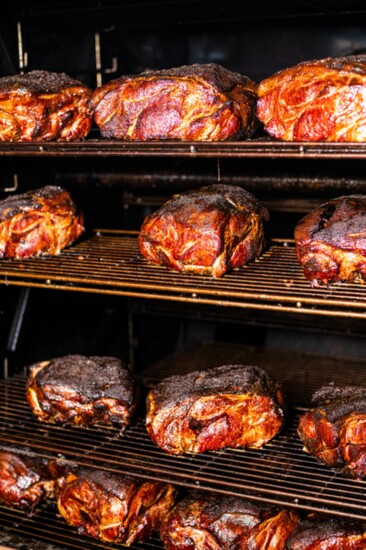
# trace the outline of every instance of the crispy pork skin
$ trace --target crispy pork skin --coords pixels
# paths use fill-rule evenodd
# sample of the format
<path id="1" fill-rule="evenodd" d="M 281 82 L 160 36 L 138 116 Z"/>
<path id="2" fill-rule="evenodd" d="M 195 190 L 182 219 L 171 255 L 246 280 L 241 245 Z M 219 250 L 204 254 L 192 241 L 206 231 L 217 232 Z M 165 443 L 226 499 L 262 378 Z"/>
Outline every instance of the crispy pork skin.
<path id="1" fill-rule="evenodd" d="M 257 85 L 247 77 L 216 64 L 195 64 L 170 69 L 146 72 L 135 75 L 123 76 L 100 86 L 94 91 L 91 103 L 94 113 L 94 119 L 104 137 L 135 141 L 164 140 L 201 141 L 220 141 L 246 137 L 252 134 L 257 125 L 256 117 Z"/>
<path id="2" fill-rule="evenodd" d="M 113 425 L 123 430 L 129 425 L 132 416 L 137 406 L 138 388 L 130 370 L 120 359 L 113 357 L 103 357 L 75 355 L 68 355 L 61 357 L 37 363 L 30 365 L 26 391 L 27 400 L 33 412 L 40 421 L 59 424 L 88 425 L 99 423 Z"/>
<path id="3" fill-rule="evenodd" d="M 194 492 L 178 502 L 163 522 L 160 529 L 160 535 L 166 550 L 246 550 L 283 550 L 290 534 L 300 521 L 297 513 L 293 511 L 278 510 L 271 506 L 251 503 L 240 497 L 230 497 Z"/>
<path id="4" fill-rule="evenodd" d="M 337 58 L 328 58 L 303 62 L 274 74 L 260 83 L 258 90 L 257 116 L 264 124 L 265 131 L 273 137 L 288 141 L 325 141 L 362 142 L 366 141 L 366 55 L 357 55 Z"/>
<path id="5" fill-rule="evenodd" d="M 260 254 L 265 244 L 264 221 L 268 219 L 268 213 L 264 206 L 251 194 L 239 187 L 217 184 L 180 194 L 175 195 L 153 214 L 145 218 L 138 235 L 138 245 L 141 253 L 149 262 L 161 265 L 181 272 L 220 277 L 230 270 L 241 267 Z"/>
<path id="6" fill-rule="evenodd" d="M 29 451 L 17 449 L 11 450 L 6 450 L 0 449 L 0 502 L 11 508 L 15 508 L 31 512 L 42 499 L 54 497 L 61 471 L 54 460 L 49 460 L 34 456 Z"/>
<path id="7" fill-rule="evenodd" d="M 84 218 L 82 213 L 78 212 L 69 192 L 58 186 L 45 186 L 45 187 L 16 195 L 11 195 L 0 202 L 0 258 L 24 258 L 43 255 L 57 255 L 66 247 L 72 244 L 84 231 Z"/>
<path id="8" fill-rule="evenodd" d="M 68 141 L 82 139 L 89 133 L 92 123 L 92 112 L 89 104 L 92 92 L 87 86 L 63 73 L 58 73 L 40 70 L 35 70 L 22 75 L 7 76 L 0 79 L 0 141 L 40 141 L 61 140 Z"/>
<path id="9" fill-rule="evenodd" d="M 282 427 L 284 418 L 283 397 L 278 383 L 262 369 L 253 366 L 235 365 L 225 365 L 202 371 L 197 371 L 184 375 L 175 375 L 164 379 L 148 393 L 146 424 L 147 430 L 153 442 L 168 453 L 179 455 L 187 452 L 196 453 L 215 450 L 226 447 L 246 447 L 259 448 L 278 434 Z"/>
<path id="10" fill-rule="evenodd" d="M 358 522 L 342 518 L 323 519 L 317 518 L 318 519 L 303 520 L 300 524 L 293 532 L 290 537 L 286 546 L 287 550 L 364 550 L 366 547 L 366 523 L 362 522 Z"/>
<path id="11" fill-rule="evenodd" d="M 300 437 L 304 444 L 304 450 L 308 452 L 329 467 L 339 469 L 343 474 L 360 479 L 366 478 L 366 388 L 356 386 L 340 387 L 331 384 L 322 387 L 314 393 L 312 400 L 314 407 L 301 415 L 299 420 L 298 431 Z"/>
<path id="12" fill-rule="evenodd" d="M 299 262 L 303 267 L 304 275 L 311 282 L 312 286 L 316 286 L 320 283 L 326 284 L 341 281 L 350 281 L 360 279 L 366 279 L 366 195 L 350 195 L 336 198 L 328 201 L 301 219 L 296 226 L 294 232 L 296 251 Z"/>
<path id="13" fill-rule="evenodd" d="M 145 541 L 153 532 L 159 528 L 162 520 L 174 505 L 176 496 L 176 490 L 171 484 L 149 481 L 141 481 L 125 475 L 120 475 L 99 470 L 92 470 L 82 468 L 68 474 L 59 495 L 58 502 L 58 510 L 68 524 L 78 528 L 79 534 L 86 535 L 107 542 L 123 543 L 126 547 L 135 542 Z"/>

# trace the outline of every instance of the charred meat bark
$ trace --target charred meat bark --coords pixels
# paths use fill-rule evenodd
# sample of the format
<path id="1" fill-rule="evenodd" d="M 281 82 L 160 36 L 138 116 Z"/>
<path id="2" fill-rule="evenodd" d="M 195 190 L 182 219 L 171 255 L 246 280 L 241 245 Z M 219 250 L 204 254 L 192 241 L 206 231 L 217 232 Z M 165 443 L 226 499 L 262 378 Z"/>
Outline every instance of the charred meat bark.
<path id="1" fill-rule="evenodd" d="M 82 468 L 77 471 L 69 473 L 59 495 L 58 502 L 58 510 L 68 524 L 78 528 L 79 534 L 85 535 L 107 542 L 123 543 L 126 547 L 135 542 L 145 541 L 153 532 L 159 528 L 162 520 L 174 505 L 176 496 L 176 490 L 172 485 L 153 481 L 141 481 L 128 476 L 115 474 L 99 470 L 91 470 Z"/>
<path id="2" fill-rule="evenodd" d="M 357 55 L 345 57 L 306 61 L 279 72 L 261 82 L 258 89 L 257 117 L 264 123 L 264 128 L 271 136 L 288 141 L 327 141 L 366 142 L 366 55 Z"/>
<path id="3" fill-rule="evenodd" d="M 350 195 L 336 198 L 325 203 L 318 208 L 301 219 L 295 228 L 294 233 L 297 257 L 303 267 L 304 275 L 315 286 L 319 283 L 327 284 L 339 281 L 350 281 L 360 279 L 366 279 L 366 195 Z"/>
<path id="4" fill-rule="evenodd" d="M 343 474 L 360 479 L 366 478 L 366 388 L 356 386 L 342 387 L 337 387 L 333 385 L 324 386 L 314 393 L 312 400 L 314 407 L 301 415 L 298 427 L 298 433 L 304 444 L 304 449 L 329 467 L 339 469 Z"/>
<path id="5" fill-rule="evenodd" d="M 92 122 L 92 112 L 89 104 L 92 92 L 87 86 L 63 73 L 35 70 L 22 75 L 7 76 L 0 79 L 0 141 L 40 141 L 61 140 L 68 141 L 82 139 L 89 133 Z"/>
<path id="6" fill-rule="evenodd" d="M 137 400 L 138 388 L 130 370 L 120 359 L 112 357 L 87 357 L 79 355 L 68 355 L 47 361 L 39 362 L 30 366 L 26 392 L 27 398 L 33 412 L 40 421 L 59 424 L 89 425 L 98 423 L 107 424 L 112 424 L 123 430 L 129 425 L 132 416 L 137 406 Z"/>
<path id="7" fill-rule="evenodd" d="M 31 453 L 27 450 L 14 449 L 8 450 L 0 449 L 0 502 L 11 508 L 15 508 L 27 511 L 32 511 L 40 501 L 46 498 L 53 498 L 58 484 L 58 480 L 62 473 L 62 469 L 57 466 L 56 461 L 40 458 Z"/>
<path id="8" fill-rule="evenodd" d="M 278 434 L 282 427 L 284 419 L 283 397 L 279 385 L 263 370 L 257 367 L 240 365 L 226 365 L 203 371 L 197 371 L 184 375 L 176 375 L 166 378 L 148 393 L 146 424 L 147 430 L 153 442 L 165 451 L 171 454 L 198 453 L 215 450 L 226 447 L 246 447 L 259 448 Z"/>
<path id="9" fill-rule="evenodd" d="M 81 234 L 84 230 L 84 219 L 82 213 L 78 212 L 68 192 L 60 187 L 56 186 L 48 186 L 18 195 L 11 195 L 0 202 L 0 258 L 24 258 L 42 255 L 57 255 L 62 250 L 73 243 Z"/>
<path id="10" fill-rule="evenodd" d="M 358 522 L 341 518 L 343 519 L 315 519 L 305 520 L 294 530 L 287 543 L 287 550 L 364 550 L 366 547 L 366 523 L 362 522 Z"/>
<path id="11" fill-rule="evenodd" d="M 182 272 L 221 277 L 229 270 L 241 267 L 260 254 L 264 246 L 264 220 L 268 220 L 268 212 L 254 196 L 239 187 L 218 184 L 175 195 L 158 210 L 144 220 L 138 238 L 138 245 L 141 253 L 148 261 Z"/>
<path id="12" fill-rule="evenodd" d="M 214 64 L 196 64 L 164 70 L 144 72 L 136 75 L 124 76 L 102 85 L 94 91 L 91 103 L 94 113 L 94 119 L 104 137 L 135 141 L 161 140 L 204 141 L 220 141 L 250 136 L 257 125 L 255 114 L 257 97 L 256 93 L 257 85 L 247 77 Z"/>
<path id="13" fill-rule="evenodd" d="M 242 549 L 259 550 L 283 550 L 290 534 L 300 521 L 297 512 L 280 510 L 270 506 L 251 503 L 239 497 L 228 497 L 194 492 L 183 499 L 176 505 L 163 522 L 160 529 L 160 536 L 167 550 L 183 550 L 187 549 L 204 550 L 238 550 Z"/>

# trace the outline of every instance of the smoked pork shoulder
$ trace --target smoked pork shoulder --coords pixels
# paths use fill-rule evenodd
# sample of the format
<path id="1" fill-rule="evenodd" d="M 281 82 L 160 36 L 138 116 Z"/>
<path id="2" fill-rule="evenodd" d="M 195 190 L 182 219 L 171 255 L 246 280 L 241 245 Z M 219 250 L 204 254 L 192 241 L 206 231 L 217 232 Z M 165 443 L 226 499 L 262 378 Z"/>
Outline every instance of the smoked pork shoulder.
<path id="1" fill-rule="evenodd" d="M 348 476 L 360 479 L 366 478 L 366 388 L 357 386 L 338 387 L 330 383 L 316 391 L 312 398 L 313 407 L 300 416 L 298 427 L 298 433 L 304 445 L 304 449 L 327 466 L 335 469 Z"/>
<path id="2" fill-rule="evenodd" d="M 254 196 L 243 189 L 235 186 L 217 184 L 175 195 L 153 214 L 146 217 L 141 227 L 138 238 L 138 244 L 141 254 L 150 262 L 181 272 L 220 277 L 230 270 L 241 267 L 260 254 L 265 244 L 264 223 L 269 217 L 267 210 Z"/>
<path id="3" fill-rule="evenodd" d="M 80 468 L 68 474 L 58 497 L 58 510 L 68 524 L 77 528 L 79 534 L 88 536 L 109 543 L 118 543 L 128 546 L 135 542 L 143 542 L 155 531 L 159 529 L 161 522 L 176 502 L 176 489 L 170 484 L 151 481 L 142 481 L 125 475 L 84 468 Z"/>
<path id="4" fill-rule="evenodd" d="M 298 527 L 292 533 L 287 543 L 286 550 L 364 550 L 366 547 L 366 522 L 351 520 L 344 518 L 316 518 L 302 521 Z"/>
<path id="5" fill-rule="evenodd" d="M 44 499 L 50 498 L 54 498 L 59 481 L 62 475 L 62 469 L 59 468 L 55 460 L 50 460 L 35 456 L 27 449 L 0 449 L 0 503 L 12 508 L 20 509 L 31 513 L 37 505 Z"/>
<path id="6" fill-rule="evenodd" d="M 92 112 L 89 104 L 92 92 L 87 86 L 63 73 L 59 73 L 41 70 L 35 70 L 25 74 L 8 76 L 0 78 L 0 141 L 48 141 L 52 140 L 69 141 L 81 139 L 88 135 L 92 124 Z"/>
<path id="7" fill-rule="evenodd" d="M 297 257 L 303 268 L 304 275 L 314 287 L 320 283 L 326 284 L 341 281 L 350 281 L 360 279 L 366 279 L 366 195 L 350 195 L 336 198 L 328 201 L 301 219 L 295 227 L 294 235 Z"/>
<path id="8" fill-rule="evenodd" d="M 366 141 L 366 55 L 355 55 L 343 57 L 306 61 L 278 72 L 260 83 L 258 89 L 257 117 L 263 122 L 266 132 L 276 138 L 287 141 L 305 141 L 362 142 Z"/>
<path id="9" fill-rule="evenodd" d="M 93 93 L 91 104 L 94 114 L 94 119 L 103 137 L 134 141 L 165 140 L 198 141 L 218 141 L 250 137 L 257 125 L 256 115 L 257 85 L 247 77 L 216 64 L 210 64 L 196 64 L 162 70 L 148 71 L 135 75 L 122 76 L 99 87 Z"/>
<path id="10" fill-rule="evenodd" d="M 164 379 L 148 392 L 146 423 L 147 430 L 153 442 L 168 453 L 176 455 L 187 453 L 200 453 L 228 447 L 232 448 L 243 447 L 259 448 L 278 434 L 284 423 L 284 401 L 279 384 L 264 370 L 254 366 L 236 365 L 225 365 L 202 371 L 195 371 L 185 375 L 174 375 Z"/>
<path id="11" fill-rule="evenodd" d="M 43 255 L 57 255 L 65 248 L 73 243 L 84 231 L 84 218 L 82 213 L 78 211 L 69 193 L 59 186 L 46 186 L 42 188 L 15 195 L 11 195 L 0 201 L 0 258 L 24 258 Z"/>
<path id="12" fill-rule="evenodd" d="M 198 550 L 283 550 L 290 534 L 299 522 L 299 516 L 295 511 L 279 510 L 274 507 L 263 504 L 255 504 L 238 497 L 229 497 L 203 493 L 193 492 L 177 503 L 160 526 L 160 535 L 166 550 L 184 550 L 188 548 Z"/>
<path id="13" fill-rule="evenodd" d="M 137 406 L 138 398 L 138 386 L 129 368 L 120 359 L 113 357 L 106 357 L 74 355 L 68 355 L 49 360 L 35 363 L 29 366 L 29 374 L 27 382 L 26 395 L 29 404 L 33 412 L 40 421 L 48 423 L 82 425 L 100 424 L 114 425 L 122 431 L 130 424 L 131 418 Z"/>

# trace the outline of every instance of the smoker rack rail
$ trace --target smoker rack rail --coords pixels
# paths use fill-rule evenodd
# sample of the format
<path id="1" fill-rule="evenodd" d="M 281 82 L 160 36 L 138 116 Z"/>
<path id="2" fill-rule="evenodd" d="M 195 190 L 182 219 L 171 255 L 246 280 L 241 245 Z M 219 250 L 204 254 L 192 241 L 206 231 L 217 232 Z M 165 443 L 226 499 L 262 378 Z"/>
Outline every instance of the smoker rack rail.
<path id="1" fill-rule="evenodd" d="M 233 142 L 179 142 L 173 141 L 127 142 L 115 140 L 91 139 L 74 142 L 34 142 L 30 143 L 16 142 L 8 142 L 0 143 L 0 156 L 63 157 L 114 157 L 118 156 L 140 157 L 183 157 L 244 158 L 275 158 L 362 159 L 366 158 L 366 143 L 294 142 L 283 142 L 265 138 Z"/>
<path id="2" fill-rule="evenodd" d="M 241 495 L 252 500 L 269 502 L 281 506 L 290 506 L 306 511 L 326 512 L 338 515 L 366 520 L 366 482 L 344 478 L 319 463 L 312 457 L 302 451 L 302 446 L 296 432 L 298 416 L 303 409 L 295 408 L 288 413 L 288 422 L 283 432 L 261 450 L 241 449 L 220 451 L 180 457 L 169 455 L 154 445 L 147 434 L 143 418 L 137 418 L 120 438 L 117 430 L 111 428 L 93 427 L 87 428 L 44 425 L 35 419 L 25 399 L 25 381 L 23 376 L 17 375 L 0 383 L 0 430 L 1 448 L 15 449 L 20 445 L 25 446 L 38 456 L 49 458 L 58 458 L 72 463 L 119 473 L 124 473 L 141 478 L 170 482 L 184 489 L 199 489 L 227 495 Z"/>
<path id="3" fill-rule="evenodd" d="M 214 305 L 319 315 L 366 318 L 366 286 L 359 283 L 345 283 L 328 287 L 312 288 L 304 277 L 296 256 L 293 242 L 277 239 L 272 241 L 263 255 L 243 268 L 219 278 L 182 274 L 160 266 L 150 265 L 138 252 L 136 232 L 100 230 L 80 241 L 57 256 L 30 258 L 23 260 L 0 260 L 0 284 L 86 292 L 181 302 L 201 305 Z"/>

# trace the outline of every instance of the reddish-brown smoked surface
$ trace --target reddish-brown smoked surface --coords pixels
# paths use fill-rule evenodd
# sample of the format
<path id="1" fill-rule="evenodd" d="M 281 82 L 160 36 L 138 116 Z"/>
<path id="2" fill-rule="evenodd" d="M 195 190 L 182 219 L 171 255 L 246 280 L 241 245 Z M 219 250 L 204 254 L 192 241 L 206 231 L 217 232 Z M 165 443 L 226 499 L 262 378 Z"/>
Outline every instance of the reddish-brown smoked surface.
<path id="1" fill-rule="evenodd" d="M 197 64 L 159 71 L 151 71 L 136 75 L 124 76 L 109 82 L 94 91 L 91 104 L 94 112 L 94 119 L 104 137 L 135 141 L 162 140 L 172 139 L 186 141 L 219 141 L 244 137 L 251 135 L 257 124 L 255 115 L 256 95 L 257 85 L 248 78 L 215 64 L 200 65 Z"/>
<path id="2" fill-rule="evenodd" d="M 362 142 L 366 141 L 366 56 L 360 55 L 340 58 L 329 58 L 304 62 L 279 72 L 261 82 L 258 88 L 257 116 L 263 122 L 265 130 L 274 137 L 288 141 L 331 141 Z"/>

